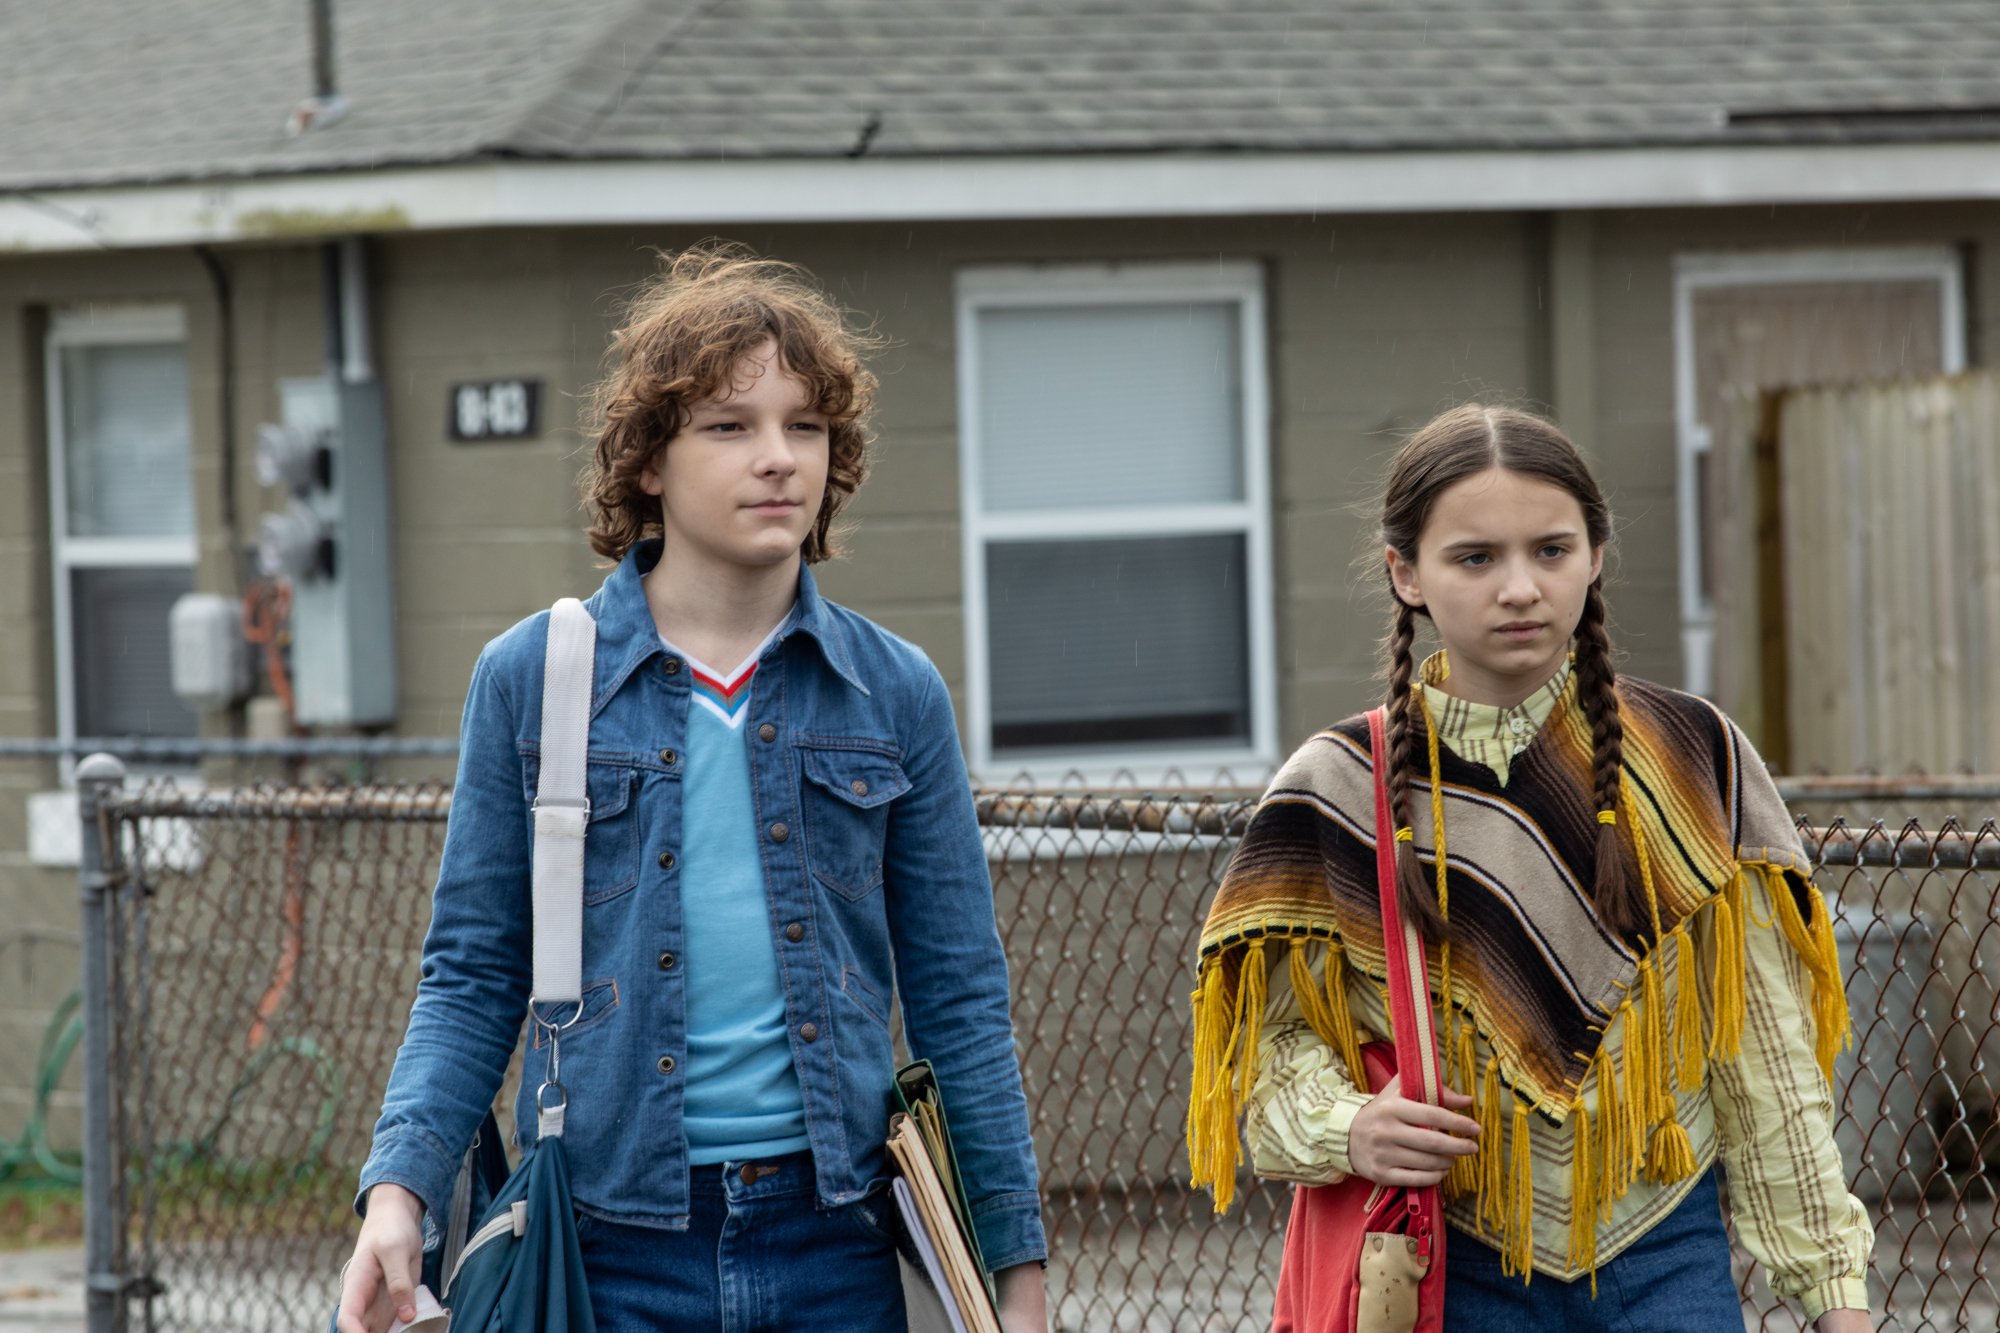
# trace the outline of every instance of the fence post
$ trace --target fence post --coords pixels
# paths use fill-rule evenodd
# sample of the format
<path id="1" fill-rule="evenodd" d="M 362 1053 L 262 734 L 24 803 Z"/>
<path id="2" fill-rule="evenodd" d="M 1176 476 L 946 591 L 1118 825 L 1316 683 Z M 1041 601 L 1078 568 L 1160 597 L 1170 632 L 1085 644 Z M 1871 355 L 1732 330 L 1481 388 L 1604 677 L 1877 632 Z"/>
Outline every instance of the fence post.
<path id="1" fill-rule="evenodd" d="M 110 937 L 110 859 L 101 840 L 99 813 L 103 801 L 122 786 L 126 770 L 115 756 L 99 753 L 82 760 L 76 771 L 80 825 L 81 952 L 84 1025 L 84 1155 L 86 1333 L 117 1333 L 125 1327 L 124 1275 L 119 1242 L 123 1220 L 116 1209 L 117 1146 L 113 1140 L 115 1086 L 112 1069 L 112 1012 L 109 965 L 114 942 Z"/>

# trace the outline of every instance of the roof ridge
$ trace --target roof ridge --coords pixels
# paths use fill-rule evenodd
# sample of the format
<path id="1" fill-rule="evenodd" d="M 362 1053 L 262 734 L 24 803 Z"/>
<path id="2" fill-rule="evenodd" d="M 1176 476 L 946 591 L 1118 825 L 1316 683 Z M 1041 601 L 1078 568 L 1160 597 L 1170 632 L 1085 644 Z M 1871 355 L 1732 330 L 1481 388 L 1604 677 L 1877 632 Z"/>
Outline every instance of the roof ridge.
<path id="1" fill-rule="evenodd" d="M 478 146 L 481 151 L 542 155 L 567 155 L 587 141 L 619 106 L 632 84 L 699 20 L 721 6 L 727 0 L 630 0 L 623 13 L 608 22 L 598 39 L 583 47 L 550 92 L 533 103 L 503 130 Z M 637 45 L 644 53 L 635 61 L 628 54 Z"/>

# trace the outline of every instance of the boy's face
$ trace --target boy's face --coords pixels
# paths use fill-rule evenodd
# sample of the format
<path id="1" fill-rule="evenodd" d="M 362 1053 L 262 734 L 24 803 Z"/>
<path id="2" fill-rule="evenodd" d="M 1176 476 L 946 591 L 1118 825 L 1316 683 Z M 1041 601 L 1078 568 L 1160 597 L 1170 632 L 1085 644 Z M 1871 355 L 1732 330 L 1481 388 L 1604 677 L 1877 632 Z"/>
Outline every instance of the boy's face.
<path id="1" fill-rule="evenodd" d="M 812 405 L 806 384 L 783 367 L 774 341 L 768 341 L 738 362 L 731 382 L 719 396 L 693 404 L 687 425 L 667 443 L 640 482 L 645 492 L 661 498 L 665 558 L 749 570 L 796 560 L 823 503 L 829 466 L 829 420 Z"/>

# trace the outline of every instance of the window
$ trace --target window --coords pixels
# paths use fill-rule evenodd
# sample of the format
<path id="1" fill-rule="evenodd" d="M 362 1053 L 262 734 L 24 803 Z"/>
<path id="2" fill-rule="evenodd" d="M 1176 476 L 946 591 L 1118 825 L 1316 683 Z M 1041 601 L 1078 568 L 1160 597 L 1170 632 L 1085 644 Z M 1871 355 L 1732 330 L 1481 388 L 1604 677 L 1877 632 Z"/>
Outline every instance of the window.
<path id="1" fill-rule="evenodd" d="M 973 769 L 986 775 L 1132 772 L 1144 781 L 1175 765 L 1200 782 L 1219 766 L 1269 763 L 1275 747 L 1267 474 L 1267 419 L 1261 273 L 1253 264 L 977 269 L 960 275 L 958 324 L 970 734 Z"/>
<path id="2" fill-rule="evenodd" d="M 59 729 L 63 736 L 186 736 L 195 734 L 197 718 L 172 692 L 168 656 L 168 614 L 175 599 L 192 588 L 196 553 L 185 319 L 177 308 L 93 307 L 58 313 L 48 334 L 46 358 Z"/>

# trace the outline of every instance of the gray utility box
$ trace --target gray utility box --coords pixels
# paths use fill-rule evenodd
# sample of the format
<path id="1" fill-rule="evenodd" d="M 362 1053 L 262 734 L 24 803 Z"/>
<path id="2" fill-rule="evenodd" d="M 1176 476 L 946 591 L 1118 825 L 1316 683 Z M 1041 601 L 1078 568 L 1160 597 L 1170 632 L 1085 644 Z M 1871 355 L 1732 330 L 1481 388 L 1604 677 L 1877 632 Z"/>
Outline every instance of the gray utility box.
<path id="1" fill-rule="evenodd" d="M 292 663 L 297 722 L 310 726 L 351 727 L 388 724 L 396 720 L 397 698 L 391 521 L 385 412 L 381 387 L 377 381 L 354 383 L 325 377 L 282 381 L 280 387 L 284 424 L 317 434 L 325 441 L 329 455 L 326 476 L 305 488 L 300 500 L 320 520 L 326 555 L 321 567 L 293 582 Z"/>

